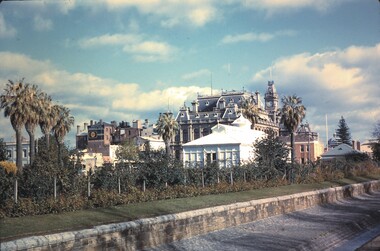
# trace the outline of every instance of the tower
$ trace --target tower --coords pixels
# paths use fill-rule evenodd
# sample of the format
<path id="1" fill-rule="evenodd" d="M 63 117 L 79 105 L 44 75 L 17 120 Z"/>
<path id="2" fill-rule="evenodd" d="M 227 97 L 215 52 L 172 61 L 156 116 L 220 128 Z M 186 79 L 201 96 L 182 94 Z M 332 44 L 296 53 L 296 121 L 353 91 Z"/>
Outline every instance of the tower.
<path id="1" fill-rule="evenodd" d="M 270 114 L 268 115 L 272 118 L 273 122 L 277 123 L 276 112 L 277 114 L 278 106 L 278 95 L 276 89 L 274 85 L 274 81 L 268 81 L 268 84 L 267 91 L 264 98 L 265 100 L 265 110 Z"/>

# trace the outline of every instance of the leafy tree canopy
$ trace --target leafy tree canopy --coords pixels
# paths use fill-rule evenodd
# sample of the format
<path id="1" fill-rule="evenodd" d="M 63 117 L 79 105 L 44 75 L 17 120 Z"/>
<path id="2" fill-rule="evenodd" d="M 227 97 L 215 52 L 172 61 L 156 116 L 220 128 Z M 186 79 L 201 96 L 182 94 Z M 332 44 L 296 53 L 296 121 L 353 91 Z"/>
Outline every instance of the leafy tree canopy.
<path id="1" fill-rule="evenodd" d="M 4 161 L 8 159 L 6 148 L 5 142 L 4 142 L 3 138 L 0 138 L 0 161 Z"/>
<path id="2" fill-rule="evenodd" d="M 137 145 L 131 140 L 126 140 L 123 144 L 119 145 L 119 146 L 115 153 L 118 160 L 118 161 L 123 163 L 128 162 L 134 162 L 138 160 L 139 156 L 139 149 Z"/>
<path id="3" fill-rule="evenodd" d="M 255 159 L 254 160 L 256 164 L 261 176 L 269 179 L 273 177 L 281 176 L 286 174 L 287 161 L 289 154 L 289 150 L 286 145 L 286 144 L 279 140 L 273 131 L 270 131 L 267 138 L 262 139 L 254 144 Z"/>
<path id="4" fill-rule="evenodd" d="M 372 133 L 372 135 L 376 141 L 371 147 L 372 149 L 373 159 L 377 161 L 380 161 L 380 119 L 375 125 L 374 129 Z"/>

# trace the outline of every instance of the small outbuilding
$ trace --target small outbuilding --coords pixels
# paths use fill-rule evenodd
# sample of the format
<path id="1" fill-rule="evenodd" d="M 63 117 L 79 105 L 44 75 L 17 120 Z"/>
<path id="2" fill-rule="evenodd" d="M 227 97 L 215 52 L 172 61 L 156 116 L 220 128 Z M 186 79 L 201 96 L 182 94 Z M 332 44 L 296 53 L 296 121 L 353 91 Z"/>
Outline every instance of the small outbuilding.
<path id="1" fill-rule="evenodd" d="M 340 158 L 345 158 L 345 156 L 351 154 L 360 153 L 362 153 L 357 150 L 354 149 L 350 146 L 344 143 L 342 143 L 329 150 L 321 155 L 321 159 L 324 160 L 328 160 Z"/>
<path id="2" fill-rule="evenodd" d="M 219 163 L 219 167 L 227 167 L 234 166 L 247 161 L 254 157 L 254 150 L 253 145 L 255 141 L 263 138 L 267 135 L 261 131 L 251 129 L 251 122 L 242 115 L 230 125 L 218 124 L 211 128 L 212 133 L 208 135 L 187 143 L 183 145 L 183 159 L 185 167 L 203 167 L 208 163 L 215 162 Z"/>

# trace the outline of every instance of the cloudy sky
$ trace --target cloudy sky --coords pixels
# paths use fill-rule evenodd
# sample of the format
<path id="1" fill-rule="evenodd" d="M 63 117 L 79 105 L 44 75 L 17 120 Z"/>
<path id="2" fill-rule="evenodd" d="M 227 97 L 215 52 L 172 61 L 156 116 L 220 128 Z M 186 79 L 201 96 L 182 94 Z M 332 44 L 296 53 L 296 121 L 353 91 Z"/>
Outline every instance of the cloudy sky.
<path id="1" fill-rule="evenodd" d="M 223 90 L 249 90 L 265 93 L 268 80 L 274 80 L 280 96 L 295 94 L 303 98 L 303 102 L 307 109 L 306 119 L 325 142 L 325 118 L 327 113 L 330 138 L 341 116 L 345 117 L 353 138 L 362 141 L 368 138 L 376 121 L 380 119 L 380 5 L 378 0 L 207 0 L 42 0 L 38 1 L 3 1 L 0 5 L 0 88 L 2 92 L 9 78 L 15 81 L 25 77 L 25 82 L 37 84 L 57 102 L 70 108 L 77 125 L 92 120 L 117 121 L 129 121 L 148 118 L 152 122 L 157 121 L 158 113 L 169 109 L 175 112 L 186 102 L 188 106 L 198 93 L 205 94 Z M 8 140 L 14 134 L 8 119 L 0 115 L 0 136 Z M 74 146 L 76 126 L 66 141 Z"/>

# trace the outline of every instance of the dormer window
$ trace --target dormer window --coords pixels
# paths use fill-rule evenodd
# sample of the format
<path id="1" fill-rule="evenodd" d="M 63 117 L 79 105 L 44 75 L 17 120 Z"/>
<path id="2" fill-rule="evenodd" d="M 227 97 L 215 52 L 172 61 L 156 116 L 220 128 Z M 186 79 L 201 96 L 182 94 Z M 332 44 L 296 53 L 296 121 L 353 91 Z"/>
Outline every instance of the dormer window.
<path id="1" fill-rule="evenodd" d="M 228 113 L 231 114 L 232 114 L 232 110 L 228 110 Z"/>
<path id="2" fill-rule="evenodd" d="M 214 117 L 217 117 L 219 115 L 216 113 L 214 113 Z"/>
<path id="3" fill-rule="evenodd" d="M 205 117 L 209 117 L 209 114 L 207 113 L 203 116 Z"/>
<path id="4" fill-rule="evenodd" d="M 184 113 L 181 113 L 180 116 L 183 117 L 184 117 Z"/>
<path id="5" fill-rule="evenodd" d="M 231 97 L 230 99 L 230 103 L 233 103 L 234 101 Z"/>
<path id="6" fill-rule="evenodd" d="M 199 118 L 199 114 L 198 113 L 194 116 L 197 118 Z"/>
<path id="7" fill-rule="evenodd" d="M 209 105 L 209 101 L 206 101 L 205 105 L 208 106 Z"/>

